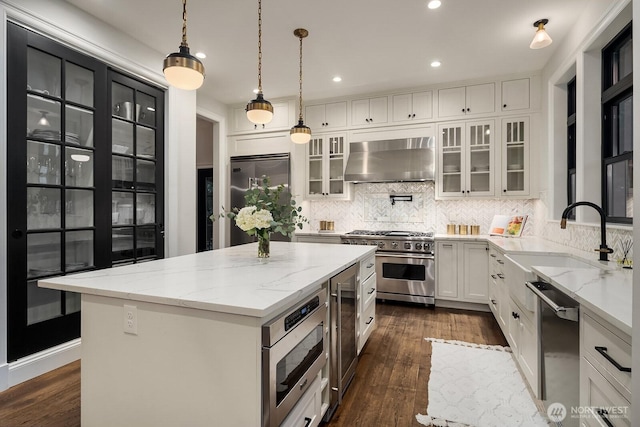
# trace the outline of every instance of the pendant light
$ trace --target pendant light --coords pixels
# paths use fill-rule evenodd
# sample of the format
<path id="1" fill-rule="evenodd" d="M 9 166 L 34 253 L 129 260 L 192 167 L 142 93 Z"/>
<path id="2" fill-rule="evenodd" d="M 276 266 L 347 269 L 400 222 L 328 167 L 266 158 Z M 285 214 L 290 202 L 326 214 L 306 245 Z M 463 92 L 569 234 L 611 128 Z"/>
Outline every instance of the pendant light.
<path id="1" fill-rule="evenodd" d="M 536 32 L 530 46 L 531 49 L 539 49 L 548 46 L 552 43 L 552 39 L 547 33 L 544 26 L 548 23 L 548 19 L 541 19 L 533 23 L 533 26 L 537 28 Z"/>
<path id="2" fill-rule="evenodd" d="M 308 126 L 304 125 L 303 118 L 302 82 L 302 46 L 303 38 L 308 37 L 308 31 L 305 29 L 299 28 L 294 31 L 294 35 L 299 38 L 299 79 L 299 117 L 298 124 L 292 127 L 290 131 L 291 140 L 295 143 L 300 144 L 304 144 L 310 141 L 311 137 L 311 130 Z"/>
<path id="3" fill-rule="evenodd" d="M 262 16 L 261 0 L 258 0 L 258 88 L 257 97 L 249 102 L 246 107 L 246 111 L 248 120 L 255 124 L 266 124 L 272 121 L 273 115 L 273 107 L 271 103 L 263 98 L 262 87 L 262 71 L 261 67 L 262 53 L 262 44 L 261 40 L 262 36 L 262 32 L 261 28 L 262 24 Z"/>
<path id="4" fill-rule="evenodd" d="M 38 125 L 48 127 L 50 126 L 50 123 L 46 116 L 47 116 L 48 112 L 46 111 L 40 110 L 41 116 L 37 123 Z"/>
<path id="5" fill-rule="evenodd" d="M 183 0 L 183 15 L 182 40 L 178 52 L 171 53 L 164 59 L 163 70 L 165 77 L 169 84 L 180 89 L 189 90 L 195 90 L 202 86 L 205 77 L 204 72 L 204 66 L 201 61 L 190 53 L 187 41 L 186 12 L 186 0 Z"/>

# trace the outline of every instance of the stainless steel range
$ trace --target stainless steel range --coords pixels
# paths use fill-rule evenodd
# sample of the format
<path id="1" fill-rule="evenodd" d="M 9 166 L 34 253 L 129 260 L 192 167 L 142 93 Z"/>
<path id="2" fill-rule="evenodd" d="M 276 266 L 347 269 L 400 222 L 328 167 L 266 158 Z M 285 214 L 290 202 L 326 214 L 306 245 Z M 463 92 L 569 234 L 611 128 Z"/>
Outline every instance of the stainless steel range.
<path id="1" fill-rule="evenodd" d="M 356 230 L 341 236 L 342 244 L 374 245 L 378 247 L 376 254 L 377 292 L 377 299 L 383 299 L 421 303 L 428 305 L 435 305 L 435 266 L 433 233 L 402 231 L 380 231 Z"/>

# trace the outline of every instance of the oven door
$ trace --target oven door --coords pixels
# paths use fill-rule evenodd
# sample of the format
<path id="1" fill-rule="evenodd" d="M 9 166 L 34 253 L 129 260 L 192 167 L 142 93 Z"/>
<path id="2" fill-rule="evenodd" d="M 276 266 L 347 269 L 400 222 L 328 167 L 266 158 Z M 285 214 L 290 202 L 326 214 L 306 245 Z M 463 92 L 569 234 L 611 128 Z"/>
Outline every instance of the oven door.
<path id="1" fill-rule="evenodd" d="M 324 331 L 327 313 L 327 307 L 323 302 L 317 310 L 271 347 L 262 347 L 263 393 L 263 427 L 272 427 L 279 426 L 312 383 L 326 362 L 325 356 L 327 347 Z"/>
<path id="2" fill-rule="evenodd" d="M 434 256 L 429 254 L 409 254 L 382 252 L 378 251 L 376 255 L 377 291 L 377 298 L 420 303 L 431 305 L 435 304 L 435 267 Z"/>

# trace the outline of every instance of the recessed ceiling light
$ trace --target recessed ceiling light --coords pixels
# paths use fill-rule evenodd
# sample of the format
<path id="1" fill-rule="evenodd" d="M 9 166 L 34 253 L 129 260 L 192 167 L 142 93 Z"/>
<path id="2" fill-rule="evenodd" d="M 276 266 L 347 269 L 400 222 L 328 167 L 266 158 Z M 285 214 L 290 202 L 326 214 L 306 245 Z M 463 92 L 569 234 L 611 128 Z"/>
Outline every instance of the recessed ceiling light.
<path id="1" fill-rule="evenodd" d="M 441 1 L 439 0 L 433 0 L 429 1 L 428 5 L 427 5 L 429 9 L 436 9 L 440 7 L 441 5 Z"/>
<path id="2" fill-rule="evenodd" d="M 206 54 L 202 52 L 199 52 L 195 53 L 195 55 L 197 58 L 204 59 L 206 58 Z"/>
<path id="3" fill-rule="evenodd" d="M 436 68 L 441 66 L 441 62 L 437 60 L 433 60 L 435 61 L 432 61 L 430 65 L 432 65 L 430 66 Z"/>
<path id="4" fill-rule="evenodd" d="M 343 79 L 339 76 L 336 76 L 332 78 L 333 82 L 341 82 L 342 80 Z"/>

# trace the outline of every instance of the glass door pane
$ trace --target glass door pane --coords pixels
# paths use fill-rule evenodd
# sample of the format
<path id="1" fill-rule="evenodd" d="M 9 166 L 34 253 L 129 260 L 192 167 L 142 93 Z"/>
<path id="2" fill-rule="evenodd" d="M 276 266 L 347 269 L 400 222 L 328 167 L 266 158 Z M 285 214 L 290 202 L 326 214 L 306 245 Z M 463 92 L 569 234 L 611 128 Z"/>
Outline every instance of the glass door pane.
<path id="1" fill-rule="evenodd" d="M 328 137 L 329 151 L 329 194 L 336 195 L 340 195 L 344 193 L 344 183 L 343 179 L 345 163 L 345 145 L 344 136 Z"/>

